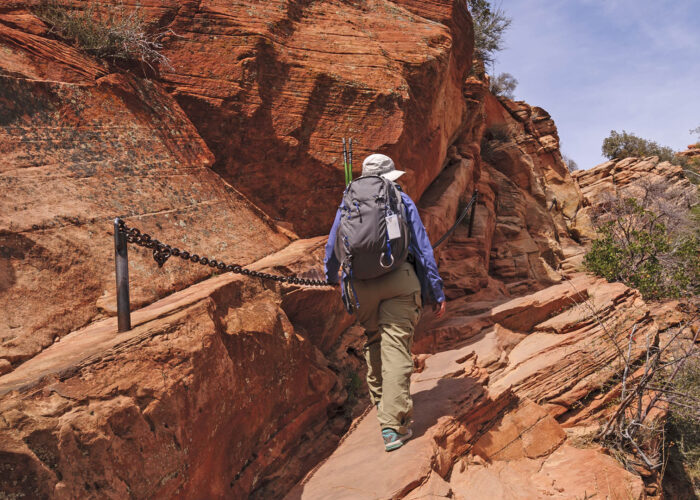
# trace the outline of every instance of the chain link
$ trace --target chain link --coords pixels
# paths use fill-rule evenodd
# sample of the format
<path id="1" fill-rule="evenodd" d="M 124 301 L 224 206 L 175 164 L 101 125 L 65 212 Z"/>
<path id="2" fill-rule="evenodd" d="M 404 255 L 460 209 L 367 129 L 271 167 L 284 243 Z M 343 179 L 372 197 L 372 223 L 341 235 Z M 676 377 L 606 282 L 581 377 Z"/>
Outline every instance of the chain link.
<path id="1" fill-rule="evenodd" d="M 227 272 L 284 283 L 311 286 L 333 286 L 328 281 L 270 274 L 244 268 L 236 264 L 227 264 L 222 261 L 205 257 L 163 243 L 138 229 L 127 226 L 123 220 L 119 220 L 119 231 L 126 235 L 127 242 L 152 250 L 153 258 L 161 268 L 170 257 L 176 257 L 216 269 L 223 272 Z"/>

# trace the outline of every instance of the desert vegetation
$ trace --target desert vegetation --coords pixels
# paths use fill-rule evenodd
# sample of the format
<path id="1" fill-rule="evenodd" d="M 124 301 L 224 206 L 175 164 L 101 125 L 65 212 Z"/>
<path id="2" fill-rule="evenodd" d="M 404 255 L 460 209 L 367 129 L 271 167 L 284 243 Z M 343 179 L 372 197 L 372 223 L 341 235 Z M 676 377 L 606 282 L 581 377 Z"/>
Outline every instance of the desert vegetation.
<path id="1" fill-rule="evenodd" d="M 697 495 L 700 491 L 700 319 L 697 300 L 689 300 L 681 306 L 684 319 L 654 334 L 640 334 L 639 323 L 633 320 L 634 311 L 614 321 L 604 320 L 604 311 L 589 298 L 576 304 L 604 331 L 604 342 L 611 345 L 616 355 L 611 364 L 615 373 L 601 388 L 607 401 L 607 407 L 598 429 L 584 439 L 578 438 L 580 445 L 594 441 L 604 446 L 629 471 L 643 476 L 649 485 L 663 486 L 668 498 L 678 498 L 678 488 L 692 487 Z M 674 478 L 672 482 L 665 481 L 665 476 L 670 470 Z M 690 491 L 683 491 L 683 498 L 694 498 Z"/>
<path id="2" fill-rule="evenodd" d="M 654 211 L 647 205 L 634 198 L 613 199 L 594 218 L 600 238 L 595 240 L 585 258 L 585 265 L 590 271 L 611 281 L 620 281 L 639 290 L 646 299 L 677 298 L 697 294 L 700 289 L 700 261 L 697 256 L 700 249 L 697 235 L 692 230 L 691 218 L 687 208 L 682 215 L 675 211 Z"/>
<path id="3" fill-rule="evenodd" d="M 685 159 L 677 154 L 672 148 L 660 145 L 654 141 L 642 138 L 632 133 L 629 133 L 623 130 L 621 133 L 611 129 L 610 135 L 604 139 L 601 149 L 603 156 L 609 159 L 622 159 L 630 157 L 642 157 L 657 156 L 662 161 L 667 161 L 679 165 L 686 165 Z"/>
<path id="4" fill-rule="evenodd" d="M 566 155 L 562 155 L 562 158 L 569 171 L 569 172 L 573 172 L 579 170 L 578 164 L 571 158 L 570 157 Z"/>
<path id="5" fill-rule="evenodd" d="M 500 7 L 493 7 L 488 0 L 467 0 L 467 4 L 470 10 L 472 16 L 474 29 L 474 57 L 484 62 L 485 65 L 492 66 L 495 60 L 495 54 L 504 49 L 503 35 L 509 27 L 512 21 Z"/>
<path id="6" fill-rule="evenodd" d="M 697 208 L 697 196 L 677 191 L 663 182 L 641 182 L 637 197 L 612 192 L 593 214 L 593 222 L 599 236 L 585 256 L 584 263 L 588 270 L 611 281 L 619 281 L 639 290 L 646 301 L 677 299 L 686 319 L 656 336 L 640 338 L 635 331 L 637 326 L 601 325 L 608 333 L 607 340 L 615 344 L 617 372 L 613 380 L 617 383 L 616 410 L 603 424 L 596 438 L 610 448 L 629 470 L 646 469 L 660 480 L 669 464 L 670 456 L 677 462 L 671 466 L 681 468 L 700 491 L 700 363 L 698 302 L 697 297 L 700 290 L 700 224 L 694 213 Z M 629 354 L 642 345 L 642 357 L 635 362 Z M 594 305 L 586 304 L 593 318 L 598 318 Z M 655 144 L 636 143 L 641 147 L 649 147 Z"/>
<path id="7" fill-rule="evenodd" d="M 138 8 L 129 7 L 123 4 L 111 5 L 102 5 L 91 2 L 80 8 L 64 5 L 56 0 L 43 0 L 34 12 L 50 27 L 55 35 L 70 42 L 77 47 L 99 58 L 114 61 L 136 62 L 144 64 L 153 69 L 158 65 L 171 68 L 170 60 L 162 53 L 164 39 L 175 34 L 170 30 L 151 31 Z"/>
<path id="8" fill-rule="evenodd" d="M 598 323 L 605 333 L 605 342 L 612 344 L 617 355 L 613 363 L 616 369 L 615 375 L 607 382 L 605 389 L 611 407 L 592 438 L 607 448 L 629 471 L 642 474 L 649 483 L 663 484 L 664 476 L 669 468 L 675 469 L 675 475 L 685 476 L 697 492 L 700 491 L 700 349 L 698 345 L 700 320 L 696 308 L 688 308 L 683 321 L 655 335 L 640 335 L 637 329 L 639 324 L 622 321 L 611 324 L 601 319 L 603 315 L 589 299 L 579 305 L 588 311 L 592 320 Z M 631 355 L 641 347 L 641 355 L 637 357 Z"/>
<path id="9" fill-rule="evenodd" d="M 689 357 L 682 368 L 677 373 L 670 386 L 670 391 L 672 409 L 666 430 L 669 447 L 666 453 L 685 466 L 686 473 L 692 483 L 696 495 L 700 495 L 700 356 L 697 351 L 697 334 L 695 338 L 696 346 L 695 351 Z"/>
<path id="10" fill-rule="evenodd" d="M 480 149 L 481 158 L 490 163 L 497 161 L 496 155 L 495 155 L 497 148 L 511 140 L 509 130 L 507 124 L 495 124 L 486 128 L 482 137 Z"/>
<path id="11" fill-rule="evenodd" d="M 512 21 L 500 7 L 493 7 L 488 0 L 466 0 L 472 17 L 474 30 L 474 58 L 482 63 L 484 68 L 489 68 L 489 73 L 494 67 L 496 54 L 505 48 L 503 37 Z M 505 72 L 493 76 L 490 81 L 490 90 L 493 95 L 510 99 L 514 99 L 514 91 L 518 83 L 517 79 L 509 73 Z M 476 66 L 472 66 L 472 72 L 476 71 Z"/>
<path id="12" fill-rule="evenodd" d="M 514 92 L 518 82 L 510 73 L 501 73 L 491 78 L 490 85 L 490 90 L 492 94 L 498 97 L 505 97 L 509 99 L 514 99 Z"/>
<path id="13" fill-rule="evenodd" d="M 697 135 L 697 141 L 695 144 L 696 146 L 700 146 L 700 126 L 690 130 L 691 135 L 692 134 Z"/>

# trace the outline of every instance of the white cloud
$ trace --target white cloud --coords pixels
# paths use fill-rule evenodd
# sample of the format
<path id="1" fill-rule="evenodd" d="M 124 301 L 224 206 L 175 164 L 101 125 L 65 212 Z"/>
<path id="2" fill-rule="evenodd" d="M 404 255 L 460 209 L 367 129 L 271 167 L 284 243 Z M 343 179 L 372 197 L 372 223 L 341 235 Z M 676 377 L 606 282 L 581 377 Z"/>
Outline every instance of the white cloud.
<path id="1" fill-rule="evenodd" d="M 635 2 L 631 0 L 526 1 L 507 0 L 501 5 L 514 21 L 506 37 L 507 49 L 498 56 L 495 72 L 508 71 L 520 81 L 516 96 L 548 110 L 556 121 L 565 151 L 585 169 L 603 161 L 599 147 L 611 129 L 626 130 L 680 150 L 693 139 L 688 130 L 700 124 L 700 33 L 695 24 L 700 16 L 700 2 L 689 0 L 674 2 Z"/>

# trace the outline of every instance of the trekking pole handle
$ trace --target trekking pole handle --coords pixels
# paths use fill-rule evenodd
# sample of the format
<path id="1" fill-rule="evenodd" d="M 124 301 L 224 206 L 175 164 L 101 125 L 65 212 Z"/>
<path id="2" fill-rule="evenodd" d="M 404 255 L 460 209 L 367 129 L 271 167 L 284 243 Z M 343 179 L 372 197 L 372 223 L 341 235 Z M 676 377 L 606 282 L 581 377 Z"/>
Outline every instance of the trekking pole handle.
<path id="1" fill-rule="evenodd" d="M 350 181 L 348 170 L 347 154 L 346 139 L 343 137 L 342 139 L 343 153 L 344 172 L 345 178 L 345 182 L 346 188 Z"/>
<path id="2" fill-rule="evenodd" d="M 353 137 L 349 138 L 349 180 L 352 181 L 352 150 L 353 140 L 352 138 Z"/>

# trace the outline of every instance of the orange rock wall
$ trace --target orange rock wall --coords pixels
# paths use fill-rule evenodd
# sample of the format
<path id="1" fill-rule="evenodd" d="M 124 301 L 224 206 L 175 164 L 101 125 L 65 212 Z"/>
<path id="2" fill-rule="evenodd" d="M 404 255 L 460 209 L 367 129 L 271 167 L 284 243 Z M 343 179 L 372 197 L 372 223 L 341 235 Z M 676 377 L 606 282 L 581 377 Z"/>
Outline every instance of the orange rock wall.
<path id="1" fill-rule="evenodd" d="M 9 173 L 4 178 L 10 193 L 0 266 L 2 302 L 20 292 L 28 298 L 14 309 L 4 331 L 1 356 L 15 364 L 31 356 L 70 330 L 101 316 L 114 314 L 109 220 L 114 214 L 134 217 L 133 223 L 167 241 L 243 265 L 280 248 L 289 241 L 276 224 L 235 190 L 240 190 L 275 220 L 304 234 L 325 234 L 342 191 L 338 147 L 341 136 L 356 137 L 355 165 L 370 151 L 385 151 L 410 173 L 401 180 L 407 192 L 417 199 L 433 241 L 447 229 L 476 187 L 480 190 L 474 234 L 469 239 L 465 225 L 456 230 L 449 248 L 441 248 L 441 265 L 450 298 L 487 289 L 501 293 L 529 291 L 559 278 L 553 271 L 577 247 L 567 238 L 566 215 L 581 199 L 560 159 L 555 125 L 542 109 L 495 99 L 475 77 L 463 82 L 472 51 L 470 19 L 461 2 L 375 2 L 361 6 L 333 3 L 267 2 L 248 6 L 217 2 L 144 2 L 140 12 L 156 25 L 174 30 L 164 49 L 174 68 L 164 69 L 159 83 L 128 75 L 55 39 L 23 1 L 7 4 L 0 13 L 0 40 L 4 45 L 5 98 L 23 109 L 46 108 L 31 121 L 19 115 L 8 116 L 14 136 L 5 148 Z M 52 285 L 35 287 L 39 274 L 35 261 L 46 260 L 37 246 L 11 235 L 30 227 L 49 228 L 58 218 L 75 220 L 60 231 L 72 244 L 86 235 L 67 236 L 77 223 L 95 225 L 101 251 L 84 248 L 63 253 L 85 255 L 66 272 L 56 272 L 63 258 L 54 257 L 42 280 Z M 160 271 L 139 251 L 133 252 L 132 299 L 135 308 L 211 274 L 198 266 L 167 265 Z M 482 157 L 483 133 L 497 124 L 509 129 L 510 140 L 495 147 L 491 164 Z M 18 170 L 30 143 L 35 150 L 29 165 L 42 166 L 53 181 L 28 187 L 27 170 Z M 59 291 L 77 281 L 79 292 L 69 297 Z M 33 200 L 35 207 L 18 209 L 15 199 Z M 53 253 L 68 244 L 58 240 L 45 244 Z M 33 127 L 40 122 L 44 130 L 41 144 Z M 40 314 L 31 313 L 39 300 L 47 305 Z M 25 81 L 37 89 L 17 90 Z M 82 3 L 65 1 L 64 5 L 80 7 Z M 551 209 L 555 197 L 562 208 Z M 177 101 L 164 94 L 167 88 Z"/>
<path id="2" fill-rule="evenodd" d="M 36 498 L 101 498 L 107 497 L 170 498 L 277 498 L 335 445 L 349 421 L 342 407 L 347 399 L 346 380 L 335 354 L 293 324 L 294 310 L 288 296 L 307 292 L 296 287 L 267 286 L 240 276 L 223 275 L 206 281 L 168 298 L 160 310 L 148 312 L 146 322 L 135 318 L 134 329 L 112 341 L 113 347 L 81 361 L 78 367 L 50 375 L 0 399 L 0 492 Z M 323 244 L 316 242 L 291 252 L 291 259 L 279 258 L 274 265 L 287 265 L 318 254 Z M 99 323 L 84 333 L 99 343 L 115 336 L 113 321 L 104 328 Z M 336 294 L 314 299 L 330 314 L 342 312 Z M 62 341 L 63 358 L 75 356 L 70 339 Z M 347 322 L 337 323 L 342 332 Z"/>
<path id="3" fill-rule="evenodd" d="M 32 356 L 65 334 L 101 316 L 115 314 L 112 219 L 117 216 L 167 242 L 220 259 L 246 264 L 280 248 L 290 242 L 267 216 L 212 171 L 213 156 L 175 100 L 156 82 L 125 73 L 110 73 L 106 67 L 63 44 L 21 31 L 1 22 L 13 16 L 0 15 L 0 172 L 0 310 L 0 358 L 16 364 Z M 211 269 L 184 263 L 171 264 L 159 270 L 147 251 L 131 247 L 131 294 L 133 307 L 137 308 L 213 274 Z"/>
<path id="4" fill-rule="evenodd" d="M 376 151 L 391 155 L 398 167 L 411 172 L 406 178 L 407 191 L 417 199 L 439 172 L 448 145 L 452 142 L 464 119 L 465 107 L 460 97 L 463 79 L 471 60 L 472 42 L 471 25 L 464 3 L 445 0 L 430 2 L 375 0 L 363 3 L 282 1 L 232 3 L 217 0 L 203 3 L 192 2 L 168 11 L 174 17 L 168 26 L 181 36 L 168 45 L 166 52 L 176 70 L 163 72 L 163 82 L 177 99 L 215 155 L 214 169 L 274 218 L 291 224 L 300 235 L 323 235 L 330 225 L 343 188 L 341 137 L 354 137 L 354 174 L 359 175 L 363 157 Z"/>
<path id="5" fill-rule="evenodd" d="M 567 258 L 581 252 L 582 248 L 569 235 L 569 214 L 575 214 L 581 202 L 581 193 L 565 167 L 558 148 L 558 138 L 555 125 L 546 112 L 540 108 L 532 108 L 524 103 L 497 99 L 487 91 L 485 81 L 470 76 L 464 87 L 464 98 L 467 105 L 467 116 L 461 132 L 447 153 L 442 173 L 427 190 L 420 202 L 421 214 L 434 241 L 447 230 L 476 190 L 480 192 L 470 238 L 468 217 L 456 230 L 449 243 L 438 250 L 440 270 L 446 281 L 448 298 L 454 298 L 481 291 L 486 295 L 518 293 L 535 290 L 562 279 L 558 269 Z"/>

